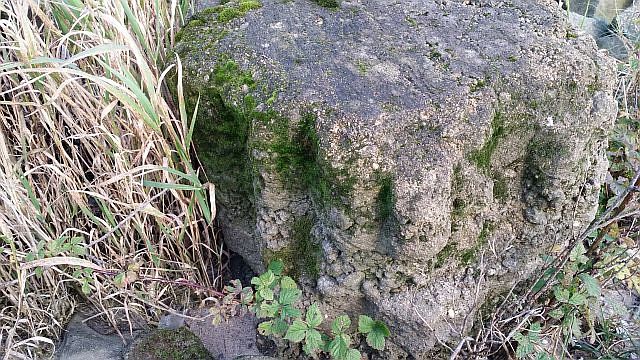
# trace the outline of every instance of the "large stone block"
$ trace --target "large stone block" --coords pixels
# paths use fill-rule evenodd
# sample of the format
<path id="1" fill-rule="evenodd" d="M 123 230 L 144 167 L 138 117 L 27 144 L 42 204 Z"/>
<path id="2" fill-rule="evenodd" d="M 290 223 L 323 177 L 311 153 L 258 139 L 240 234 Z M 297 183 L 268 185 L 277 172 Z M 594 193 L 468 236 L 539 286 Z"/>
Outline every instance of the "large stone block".
<path id="1" fill-rule="evenodd" d="M 199 112 L 194 139 L 210 179 L 216 186 L 225 241 L 259 272 L 270 258 L 283 258 L 313 296 L 321 300 L 326 312 L 370 312 L 390 323 L 397 356 L 402 350 L 422 359 L 440 341 L 454 341 L 469 329 L 479 308 L 488 300 L 531 275 L 541 264 L 540 256 L 553 244 L 569 240 L 585 228 L 595 214 L 599 189 L 606 167 L 606 136 L 615 118 L 616 107 L 612 94 L 615 78 L 612 62 L 598 52 L 592 40 L 573 35 L 554 2 L 523 0 L 500 2 L 408 0 L 344 1 L 338 9 L 322 8 L 312 1 L 243 0 L 202 11 L 182 30 L 176 52 L 182 57 L 191 107 L 199 97 Z"/>

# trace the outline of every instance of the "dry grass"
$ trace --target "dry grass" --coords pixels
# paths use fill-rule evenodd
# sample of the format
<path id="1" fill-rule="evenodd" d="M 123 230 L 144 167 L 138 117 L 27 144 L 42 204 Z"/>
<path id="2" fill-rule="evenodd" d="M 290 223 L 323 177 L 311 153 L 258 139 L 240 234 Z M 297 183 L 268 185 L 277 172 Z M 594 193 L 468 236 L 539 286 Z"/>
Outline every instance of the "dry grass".
<path id="1" fill-rule="evenodd" d="M 215 215 L 213 186 L 201 182 L 190 157 L 192 122 L 188 117 L 181 96 L 180 65 L 163 68 L 176 59 L 166 58 L 187 4 L 174 0 L 143 1 L 125 0 L 0 0 L 0 294 L 0 354 L 5 358 L 37 358 L 50 351 L 78 299 L 84 297 L 101 309 L 110 321 L 135 314 L 152 321 L 196 292 L 215 287 L 210 278 L 222 252 L 210 226 Z M 179 100 L 175 107 L 167 90 L 168 73 L 175 82 Z"/>

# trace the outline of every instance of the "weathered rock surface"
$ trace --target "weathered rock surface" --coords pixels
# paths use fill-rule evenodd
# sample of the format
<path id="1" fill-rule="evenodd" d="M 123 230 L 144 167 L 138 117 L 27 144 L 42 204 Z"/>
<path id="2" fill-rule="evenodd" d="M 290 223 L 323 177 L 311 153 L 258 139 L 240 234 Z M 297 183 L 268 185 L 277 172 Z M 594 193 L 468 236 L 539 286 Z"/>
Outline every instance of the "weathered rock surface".
<path id="1" fill-rule="evenodd" d="M 188 95 L 192 106 L 200 99 L 195 140 L 210 179 L 216 186 L 225 241 L 259 272 L 270 258 L 283 258 L 323 303 L 325 312 L 365 312 L 386 320 L 392 328 L 393 342 L 385 358 L 399 357 L 404 351 L 422 359 L 440 342 L 456 342 L 471 326 L 479 308 L 536 270 L 542 253 L 552 244 L 565 241 L 582 231 L 595 214 L 599 188 L 606 168 L 606 135 L 615 118 L 616 106 L 611 94 L 615 80 L 612 61 L 598 51 L 590 38 L 569 36 L 570 27 L 553 2 L 526 0 L 499 2 L 407 0 L 344 1 L 338 10 L 325 9 L 310 1 L 265 0 L 259 8 L 256 1 L 244 0 L 200 12 L 183 30 L 176 50 L 183 62 Z"/>

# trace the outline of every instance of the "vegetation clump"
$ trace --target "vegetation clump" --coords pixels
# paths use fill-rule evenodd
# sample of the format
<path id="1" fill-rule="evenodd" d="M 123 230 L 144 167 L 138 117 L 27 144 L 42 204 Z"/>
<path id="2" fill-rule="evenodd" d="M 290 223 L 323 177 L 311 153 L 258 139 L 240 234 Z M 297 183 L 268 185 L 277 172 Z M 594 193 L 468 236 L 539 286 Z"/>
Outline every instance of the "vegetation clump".
<path id="1" fill-rule="evenodd" d="M 313 224 L 312 219 L 308 216 L 303 216 L 295 221 L 292 227 L 291 243 L 281 250 L 270 252 L 265 258 L 269 261 L 276 260 L 280 260 L 287 264 L 287 273 L 294 278 L 299 279 L 304 275 L 315 280 L 319 275 L 322 250 L 319 244 L 314 241 L 311 235 Z"/>
<path id="2" fill-rule="evenodd" d="M 385 350 L 385 340 L 391 333 L 384 322 L 359 314 L 356 331 L 351 331 L 352 323 L 350 317 L 346 315 L 340 315 L 333 320 L 330 325 L 330 331 L 324 333 L 322 324 L 325 319 L 318 304 L 314 303 L 303 309 L 299 309 L 297 305 L 302 295 L 301 291 L 294 280 L 288 276 L 284 275 L 284 264 L 280 261 L 274 261 L 269 264 L 268 270 L 258 277 L 254 277 L 251 282 L 255 289 L 255 305 L 250 308 L 258 318 L 267 320 L 259 324 L 258 329 L 262 335 L 280 337 L 293 343 L 301 343 L 305 354 L 316 356 L 318 352 L 327 353 L 332 359 L 341 360 L 360 360 L 362 356 L 358 350 L 351 347 L 355 339 L 360 336 L 364 337 L 367 344 L 377 350 Z"/>
<path id="3" fill-rule="evenodd" d="M 213 358 L 208 352 L 198 337 L 182 326 L 181 328 L 174 330 L 162 329 L 156 330 L 150 335 L 144 337 L 139 343 L 135 343 L 132 349 L 128 354 L 128 358 L 139 360 L 213 360 Z"/>
<path id="4" fill-rule="evenodd" d="M 491 165 L 491 158 L 497 147 L 499 142 L 506 134 L 505 120 L 502 112 L 496 111 L 491 123 L 491 132 L 488 140 L 481 148 L 470 153 L 470 160 L 474 163 L 481 169 L 487 173 L 489 173 Z"/>
<path id="5" fill-rule="evenodd" d="M 331 9 L 336 9 L 340 7 L 340 1 L 338 0 L 311 0 L 320 6 Z"/>

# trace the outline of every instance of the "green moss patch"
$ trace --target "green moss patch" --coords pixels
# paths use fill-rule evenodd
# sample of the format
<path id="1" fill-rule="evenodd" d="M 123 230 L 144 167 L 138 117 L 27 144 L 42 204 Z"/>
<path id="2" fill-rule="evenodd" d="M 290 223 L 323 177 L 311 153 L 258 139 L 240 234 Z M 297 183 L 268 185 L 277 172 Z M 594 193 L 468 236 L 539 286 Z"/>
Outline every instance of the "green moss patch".
<path id="1" fill-rule="evenodd" d="M 295 129 L 290 129 L 289 121 L 285 119 L 278 119 L 273 126 L 274 139 L 269 147 L 276 155 L 275 164 L 278 171 L 287 179 L 297 179 L 296 183 L 291 183 L 308 190 L 314 198 L 324 205 L 338 204 L 337 199 L 344 196 L 348 196 L 356 180 L 348 175 L 347 171 L 339 171 L 322 159 L 319 144 L 319 140 L 316 130 L 317 116 L 311 112 L 306 112 Z"/>
<path id="2" fill-rule="evenodd" d="M 338 0 L 312 0 L 312 1 L 320 6 L 327 8 L 334 9 L 336 9 L 340 7 L 340 1 Z"/>
<path id="3" fill-rule="evenodd" d="M 261 8 L 262 6 L 261 2 L 256 0 L 241 0 L 237 1 L 228 1 L 224 2 L 220 5 L 206 9 L 200 14 L 207 16 L 213 16 L 218 22 L 223 23 L 229 22 L 237 18 L 245 16 L 249 11 Z"/>
<path id="4" fill-rule="evenodd" d="M 207 173 L 224 188 L 238 190 L 245 193 L 252 193 L 252 171 L 248 154 L 248 142 L 252 118 L 251 114 L 256 103 L 250 95 L 245 96 L 239 106 L 228 106 L 222 95 L 233 89 L 237 90 L 243 88 L 254 89 L 256 85 L 250 73 L 241 70 L 238 64 L 226 57 L 222 57 L 213 70 L 211 79 L 207 85 L 204 93 L 197 94 L 191 91 L 188 97 L 188 107 L 193 110 L 199 94 L 209 112 L 202 111 L 198 114 L 198 118 L 193 137 L 201 160 Z"/>
<path id="5" fill-rule="evenodd" d="M 491 166 L 491 158 L 497 148 L 499 141 L 506 136 L 505 120 L 503 115 L 500 111 L 496 111 L 492 120 L 491 127 L 491 133 L 488 140 L 481 149 L 475 150 L 470 154 L 469 159 L 477 166 L 488 174 Z"/>
<path id="6" fill-rule="evenodd" d="M 525 160 L 525 179 L 529 179 L 533 185 L 540 187 L 546 187 L 549 183 L 549 181 L 547 173 L 552 172 L 555 165 L 556 159 L 567 155 L 567 150 L 562 141 L 552 134 L 540 132 L 531 139 L 527 146 Z"/>
<path id="7" fill-rule="evenodd" d="M 378 180 L 379 189 L 378 194 L 376 199 L 377 207 L 377 213 L 378 221 L 383 222 L 387 220 L 391 216 L 393 212 L 395 201 L 395 197 L 393 191 L 393 180 L 391 176 L 383 176 Z"/>
<path id="8" fill-rule="evenodd" d="M 208 360 L 213 358 L 208 352 L 198 337 L 185 328 L 174 330 L 161 329 L 153 332 L 134 345 L 128 356 L 129 359 L 144 360 Z"/>
<path id="9" fill-rule="evenodd" d="M 286 247 L 277 251 L 266 250 L 265 261 L 267 264 L 274 260 L 282 260 L 287 267 L 286 272 L 295 279 L 299 279 L 303 275 L 316 280 L 320 272 L 320 263 L 322 256 L 322 250 L 320 244 L 316 243 L 312 237 L 311 232 L 313 225 L 313 219 L 309 216 L 305 216 L 296 220 L 292 228 L 292 232 L 291 243 Z"/>

